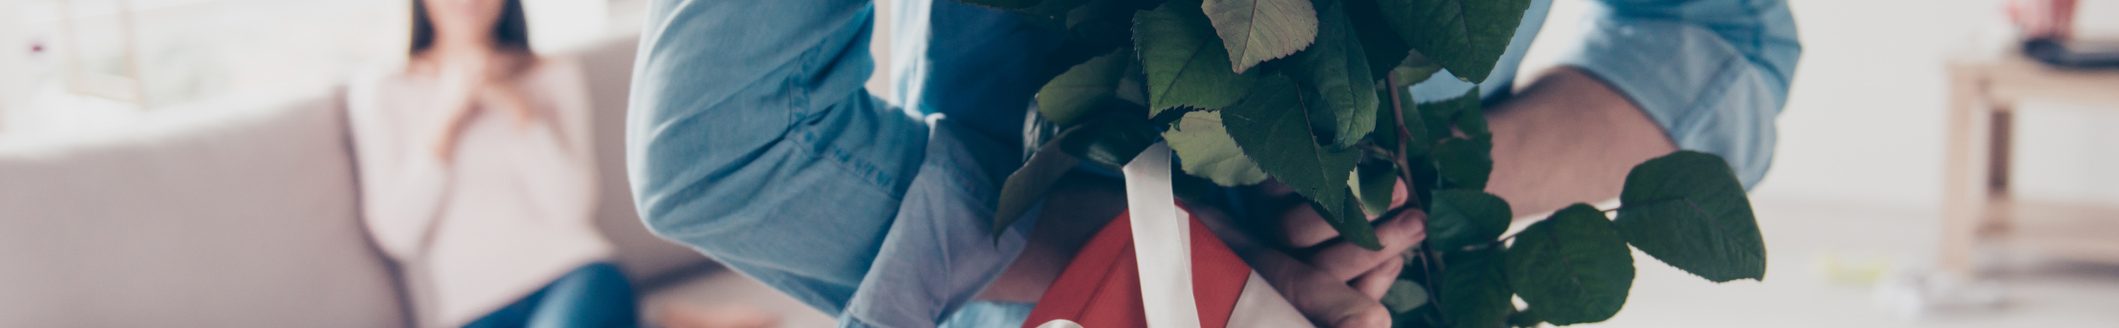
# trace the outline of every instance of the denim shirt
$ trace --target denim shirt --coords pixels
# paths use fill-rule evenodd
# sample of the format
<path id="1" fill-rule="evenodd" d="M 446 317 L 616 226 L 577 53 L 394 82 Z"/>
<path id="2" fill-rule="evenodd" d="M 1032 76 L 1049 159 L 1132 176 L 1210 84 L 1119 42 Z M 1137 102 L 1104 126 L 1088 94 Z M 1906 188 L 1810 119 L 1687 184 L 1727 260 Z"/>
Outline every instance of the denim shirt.
<path id="1" fill-rule="evenodd" d="M 692 247 L 829 315 L 847 327 L 1002 326 L 1020 325 L 1031 305 L 971 301 L 1020 251 L 1035 216 L 992 236 L 989 224 L 1000 181 L 1018 165 L 1024 108 L 1041 82 L 1057 73 L 1041 65 L 1059 37 L 1010 14 L 947 0 L 901 0 L 889 9 L 900 18 L 890 64 L 899 93 L 874 95 L 863 87 L 876 66 L 868 50 L 876 8 L 868 0 L 656 0 L 651 3 L 638 54 L 627 122 L 628 174 L 643 221 L 658 235 Z M 1715 153 L 1729 160 L 1747 187 L 1762 178 L 1772 157 L 1775 118 L 1781 109 L 1800 50 L 1792 18 L 1783 0 L 1596 0 L 1603 5 L 1576 51 L 1563 62 L 1598 77 L 1647 112 L 1681 148 Z M 1489 102 L 1505 99 L 1521 59 L 1543 22 L 1551 0 L 1535 0 L 1501 62 L 1482 87 Z M 1471 84 L 1439 76 L 1411 88 L 1417 98 L 1438 99 L 1462 93 Z"/>

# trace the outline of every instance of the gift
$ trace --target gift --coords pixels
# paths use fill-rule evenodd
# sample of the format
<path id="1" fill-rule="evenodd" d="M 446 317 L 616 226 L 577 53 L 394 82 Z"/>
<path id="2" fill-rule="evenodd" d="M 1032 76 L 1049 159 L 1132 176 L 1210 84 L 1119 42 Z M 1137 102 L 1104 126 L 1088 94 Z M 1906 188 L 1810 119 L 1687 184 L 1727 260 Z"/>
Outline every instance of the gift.
<path id="1" fill-rule="evenodd" d="M 1025 322 L 1024 327 L 1055 328 L 1078 327 L 1106 328 L 1111 327 L 1305 327 L 1310 325 L 1296 309 L 1202 223 L 1175 200 L 1171 184 L 1171 156 L 1169 148 L 1156 143 L 1123 168 L 1129 209 L 1109 222 L 1086 243 L 1047 290 Z"/>

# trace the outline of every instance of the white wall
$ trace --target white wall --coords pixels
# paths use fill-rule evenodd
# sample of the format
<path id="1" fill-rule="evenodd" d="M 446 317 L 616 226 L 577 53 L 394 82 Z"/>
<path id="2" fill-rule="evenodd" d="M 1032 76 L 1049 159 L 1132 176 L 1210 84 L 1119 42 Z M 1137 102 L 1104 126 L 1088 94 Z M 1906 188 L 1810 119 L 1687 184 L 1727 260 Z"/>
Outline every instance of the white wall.
<path id="1" fill-rule="evenodd" d="M 17 30 L 21 28 L 15 24 L 0 23 L 0 135 L 5 135 L 7 115 L 21 97 L 22 79 L 26 58 L 25 51 L 21 45 L 25 43 Z M 19 20 L 17 5 L 14 1 L 0 1 L 0 20 L 13 21 Z"/>
<path id="2" fill-rule="evenodd" d="M 1868 1 L 1798 0 L 1794 3 L 1807 48 L 1787 111 L 1782 117 L 1782 141 L 1774 175 L 1759 193 L 1786 196 L 1847 199 L 1893 206 L 1930 207 L 1940 206 L 1946 89 L 1942 62 L 1949 54 L 1973 51 L 1989 42 L 2007 43 L 2008 30 L 1999 13 L 2001 6 L 1992 0 L 1874 0 Z M 2108 169 L 2119 163 L 2119 135 L 2099 126 L 2119 126 L 2119 104 L 2071 108 L 2052 103 L 2031 102 L 2018 106 L 2025 111 L 2018 121 L 2016 187 L 2019 196 L 2119 203 L 2119 176 Z M 2110 35 L 2116 1 L 2088 0 L 2078 18 L 2089 35 Z"/>
<path id="3" fill-rule="evenodd" d="M 531 23 L 532 45 L 549 45 L 557 48 L 539 47 L 545 50 L 576 47 L 594 41 L 598 37 L 607 35 L 606 31 L 610 18 L 610 6 L 606 0 L 523 0 L 526 19 Z"/>
<path id="4" fill-rule="evenodd" d="M 1999 13 L 2001 6 L 1992 0 L 1791 0 L 1805 48 L 1788 103 L 1779 120 L 1779 142 L 1773 170 L 1755 192 L 1756 197 L 1838 202 L 1893 209 L 1934 210 L 1941 199 L 1946 90 L 1943 63 L 1948 55 L 2006 42 L 2007 28 Z M 2119 133 L 2103 127 L 2119 126 L 2119 103 L 2101 107 L 2063 107 L 2048 103 L 2032 103 L 2020 107 L 2030 111 L 2019 118 L 2017 192 L 2026 197 L 2119 202 L 2119 173 L 2107 168 L 2119 167 Z M 1580 31 L 1580 19 L 1593 4 L 1586 0 L 1559 0 L 1526 65 L 1525 75 L 1553 62 Z M 2086 35 L 2119 36 L 2119 10 L 2119 0 L 2086 0 L 2079 18 Z"/>

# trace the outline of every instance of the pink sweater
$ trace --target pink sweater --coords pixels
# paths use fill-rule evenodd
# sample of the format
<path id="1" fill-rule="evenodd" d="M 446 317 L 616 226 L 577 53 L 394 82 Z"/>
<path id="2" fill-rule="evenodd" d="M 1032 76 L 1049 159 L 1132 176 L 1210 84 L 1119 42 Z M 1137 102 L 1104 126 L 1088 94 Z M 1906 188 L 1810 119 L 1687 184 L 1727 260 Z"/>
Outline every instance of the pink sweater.
<path id="1" fill-rule="evenodd" d="M 536 125 L 524 127 L 506 112 L 483 108 L 467 121 L 452 161 L 444 165 L 431 150 L 451 111 L 443 109 L 445 98 L 434 78 L 408 75 L 400 67 L 358 76 L 349 86 L 348 109 L 359 173 L 364 221 L 376 244 L 398 263 L 420 326 L 460 326 L 529 294 L 579 266 L 610 257 L 612 248 L 593 227 L 591 213 L 597 198 L 589 138 L 589 103 L 578 63 L 550 57 L 519 81 L 523 95 L 543 115 Z"/>

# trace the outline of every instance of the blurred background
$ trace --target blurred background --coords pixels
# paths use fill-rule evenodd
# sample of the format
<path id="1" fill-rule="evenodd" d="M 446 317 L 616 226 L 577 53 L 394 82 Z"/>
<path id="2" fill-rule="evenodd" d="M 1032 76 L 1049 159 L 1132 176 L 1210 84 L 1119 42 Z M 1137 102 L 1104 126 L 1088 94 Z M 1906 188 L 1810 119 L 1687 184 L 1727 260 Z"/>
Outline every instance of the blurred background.
<path id="1" fill-rule="evenodd" d="M 191 325 L 234 326 L 394 326 L 409 322 L 401 284 L 362 230 L 344 108 L 344 84 L 356 72 L 403 60 L 410 4 L 403 0 L 0 0 L 0 327 Z M 2081 72 L 2052 69 L 2014 55 L 2020 41 L 1997 0 L 1791 0 L 1805 45 L 1788 104 L 1779 119 L 1780 137 L 1773 169 L 1752 196 L 1770 252 L 1765 281 L 1710 284 L 1656 262 L 1644 260 L 1627 307 L 1603 327 L 1725 326 L 1966 327 L 2109 326 L 2119 318 L 2119 237 L 2119 154 L 2119 71 Z M 524 0 L 537 53 L 579 58 L 588 83 L 596 170 L 601 177 L 595 226 L 617 247 L 616 260 L 640 291 L 642 316 L 655 323 L 669 311 L 768 317 L 767 326 L 828 327 L 831 319 L 646 232 L 632 211 L 623 175 L 622 136 L 627 85 L 645 0 Z M 1593 3 L 1586 0 L 1558 0 L 1522 72 L 1534 74 L 1570 47 Z M 2119 40 L 2119 0 L 2082 0 L 2074 23 L 2078 40 Z M 890 43 L 892 16 L 878 23 L 878 51 Z"/>

